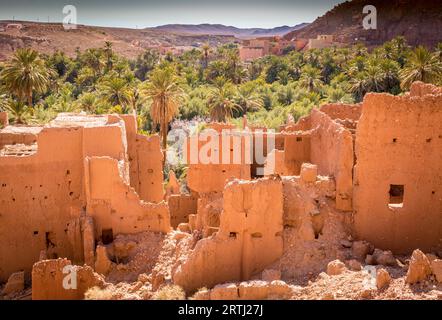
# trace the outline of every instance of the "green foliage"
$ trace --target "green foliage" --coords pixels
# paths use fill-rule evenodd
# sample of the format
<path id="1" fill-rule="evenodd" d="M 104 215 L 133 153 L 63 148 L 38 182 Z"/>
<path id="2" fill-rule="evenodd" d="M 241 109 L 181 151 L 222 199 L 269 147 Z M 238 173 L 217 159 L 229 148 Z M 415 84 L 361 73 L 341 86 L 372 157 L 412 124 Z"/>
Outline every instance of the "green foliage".
<path id="1" fill-rule="evenodd" d="M 347 103 L 360 102 L 367 92 L 388 92 L 396 95 L 408 90 L 411 83 L 417 80 L 442 85 L 442 43 L 432 50 L 422 47 L 410 48 L 403 37 L 398 37 L 370 51 L 361 44 L 345 48 L 328 48 L 298 52 L 288 48 L 282 56 L 269 55 L 246 64 L 240 61 L 236 43 L 213 48 L 206 44 L 177 56 L 160 54 L 154 50 L 147 50 L 134 59 L 127 59 L 116 54 L 112 43 L 108 42 L 101 48 L 89 49 L 83 52 L 78 50 L 73 58 L 59 51 L 49 55 L 42 55 L 31 49 L 19 49 L 12 59 L 0 65 L 0 108 L 8 111 L 12 123 L 47 123 L 59 112 L 75 112 L 82 111 L 92 114 L 136 112 L 139 131 L 147 133 L 158 130 L 158 122 L 162 123 L 163 131 L 167 131 L 167 123 L 175 117 L 185 120 L 198 118 L 228 121 L 241 125 L 243 116 L 247 114 L 248 122 L 253 125 L 277 128 L 291 117 L 296 120 L 322 104 L 334 102 Z M 165 121 L 161 121 L 161 110 L 159 100 L 155 98 L 160 91 L 171 92 L 172 102 L 168 104 Z M 153 87 L 163 88 L 154 92 Z"/>

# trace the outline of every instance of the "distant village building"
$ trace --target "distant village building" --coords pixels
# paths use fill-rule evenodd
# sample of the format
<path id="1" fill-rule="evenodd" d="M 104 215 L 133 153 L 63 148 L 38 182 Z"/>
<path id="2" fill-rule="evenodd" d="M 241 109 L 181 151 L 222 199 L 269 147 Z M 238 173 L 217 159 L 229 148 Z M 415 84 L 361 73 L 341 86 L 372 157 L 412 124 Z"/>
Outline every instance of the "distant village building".
<path id="1" fill-rule="evenodd" d="M 246 40 L 243 41 L 239 49 L 239 53 L 241 61 L 248 62 L 265 56 L 270 54 L 279 55 L 283 54 L 286 49 L 300 50 L 306 45 L 307 41 L 295 39 L 291 40 L 286 40 L 280 37 L 270 37 L 266 38 L 261 38 Z"/>
<path id="2" fill-rule="evenodd" d="M 306 48 L 307 50 L 312 49 L 319 49 L 326 48 L 338 45 L 340 44 L 336 42 L 333 35 L 318 35 L 316 39 L 309 39 Z"/>

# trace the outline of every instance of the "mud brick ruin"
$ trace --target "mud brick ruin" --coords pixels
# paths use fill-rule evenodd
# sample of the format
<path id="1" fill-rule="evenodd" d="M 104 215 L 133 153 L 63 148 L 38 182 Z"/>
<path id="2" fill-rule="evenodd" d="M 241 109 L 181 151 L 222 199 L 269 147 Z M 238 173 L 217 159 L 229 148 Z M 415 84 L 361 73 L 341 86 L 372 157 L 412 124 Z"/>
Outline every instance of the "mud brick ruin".
<path id="1" fill-rule="evenodd" d="M 407 281 L 413 283 L 433 274 L 442 282 L 442 124 L 442 88 L 415 82 L 410 92 L 402 96 L 369 93 L 358 105 L 329 104 L 315 110 L 295 123 L 289 123 L 274 134 L 275 146 L 264 165 L 242 161 L 236 164 L 189 164 L 187 174 L 188 193 L 184 192 L 172 171 L 167 186 L 163 179 L 163 156 L 158 135 L 148 137 L 137 133 L 136 117 L 132 115 L 103 115 L 61 114 L 46 126 L 9 126 L 6 114 L 0 113 L 0 191 L 0 283 L 4 283 L 3 295 L 32 286 L 32 299 L 83 299 L 98 291 L 110 298 L 151 299 L 162 288 L 175 284 L 197 299 L 255 299 L 304 297 L 303 289 L 295 285 L 317 276 L 324 281 L 349 269 L 357 271 L 364 265 L 394 266 L 397 262 L 396 256 L 413 254 L 408 268 Z M 64 267 L 74 265 L 79 283 L 75 289 L 67 290 L 63 287 Z M 414 261 L 429 264 L 425 275 L 412 273 Z M 228 125 L 210 124 L 211 128 L 219 132 Z M 373 294 L 361 291 L 362 297 Z"/>

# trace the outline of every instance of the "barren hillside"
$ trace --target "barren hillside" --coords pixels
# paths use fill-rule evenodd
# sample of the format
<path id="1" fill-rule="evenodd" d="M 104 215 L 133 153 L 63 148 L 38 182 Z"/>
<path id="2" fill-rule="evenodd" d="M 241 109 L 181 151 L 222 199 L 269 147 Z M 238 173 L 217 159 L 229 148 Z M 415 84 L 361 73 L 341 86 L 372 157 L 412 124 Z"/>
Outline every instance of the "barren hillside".
<path id="1" fill-rule="evenodd" d="M 407 0 L 392 0 L 388 1 L 382 0 L 353 0 L 340 4 L 301 30 L 288 33 L 284 38 L 291 39 L 295 37 L 302 38 L 314 38 L 319 34 L 332 34 L 336 36 L 337 40 L 347 43 L 351 43 L 362 40 L 369 46 L 379 45 L 397 36 L 404 36 L 411 45 L 416 45 L 420 44 L 432 46 L 442 41 L 442 1 L 438 0 L 417 1 Z M 364 30 L 362 24 L 364 15 L 363 8 L 366 5 L 374 5 L 377 10 L 377 30 Z"/>
<path id="2" fill-rule="evenodd" d="M 62 25 L 58 23 L 46 23 L 24 22 L 0 21 L 0 60 L 4 60 L 8 57 L 17 49 L 23 47 L 31 47 L 43 53 L 51 53 L 58 49 L 70 56 L 74 55 L 76 48 L 83 50 L 96 47 L 102 47 L 105 41 L 112 41 L 115 52 L 126 57 L 134 57 L 145 49 L 151 47 L 162 46 L 197 46 L 202 43 L 209 41 L 214 45 L 234 41 L 235 37 L 227 36 L 187 35 L 181 35 L 163 31 L 153 30 L 140 30 L 120 28 L 111 28 L 87 26 L 79 25 L 76 30 L 64 30 Z M 22 29 L 7 27 L 11 23 L 21 25 Z"/>

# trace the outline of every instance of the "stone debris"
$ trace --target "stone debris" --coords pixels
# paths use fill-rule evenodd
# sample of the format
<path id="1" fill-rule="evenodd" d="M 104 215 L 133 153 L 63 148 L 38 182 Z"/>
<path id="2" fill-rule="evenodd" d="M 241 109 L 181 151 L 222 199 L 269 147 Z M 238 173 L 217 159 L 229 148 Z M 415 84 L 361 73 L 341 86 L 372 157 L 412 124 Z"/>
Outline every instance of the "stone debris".
<path id="1" fill-rule="evenodd" d="M 387 270 L 386 270 L 382 268 L 377 270 L 376 279 L 376 285 L 378 289 L 382 289 L 389 285 L 391 281 L 391 279 L 390 275 Z"/>
<path id="2" fill-rule="evenodd" d="M 339 260 L 334 260 L 327 265 L 327 274 L 332 276 L 341 274 L 347 270 L 345 264 Z"/>
<path id="3" fill-rule="evenodd" d="M 432 274 L 431 266 L 429 261 L 425 254 L 421 250 L 417 249 L 413 251 L 409 265 L 406 280 L 407 283 L 412 284 L 426 280 L 428 276 Z"/>
<path id="4" fill-rule="evenodd" d="M 7 295 L 14 293 L 16 293 L 24 290 L 25 289 L 25 285 L 24 272 L 22 271 L 23 272 L 18 272 L 14 273 L 9 277 L 7 282 L 3 289 L 2 294 Z"/>

